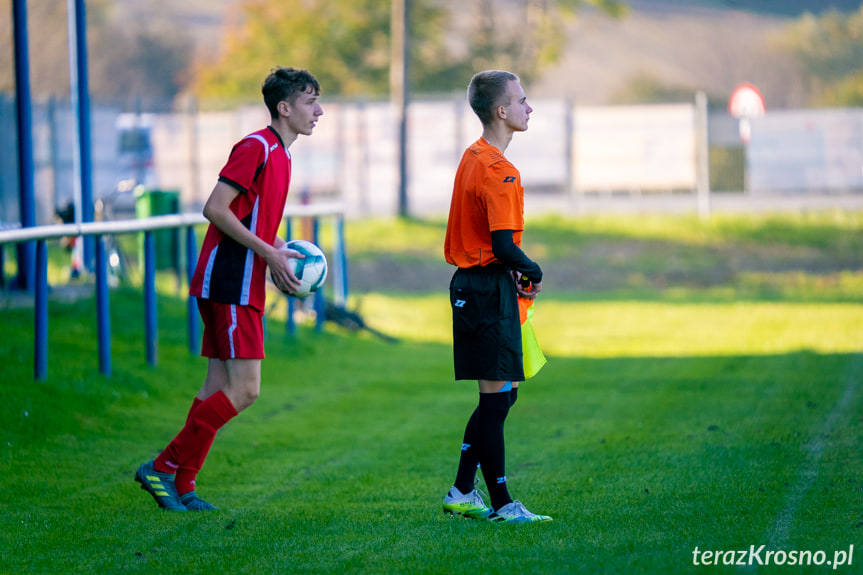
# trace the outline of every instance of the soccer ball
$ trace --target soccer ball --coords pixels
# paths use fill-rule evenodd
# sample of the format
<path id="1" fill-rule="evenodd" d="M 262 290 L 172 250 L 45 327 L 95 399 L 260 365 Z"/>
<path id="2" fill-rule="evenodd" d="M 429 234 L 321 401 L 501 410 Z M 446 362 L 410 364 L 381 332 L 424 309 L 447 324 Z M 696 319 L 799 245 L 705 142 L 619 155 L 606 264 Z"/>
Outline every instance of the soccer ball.
<path id="1" fill-rule="evenodd" d="M 318 246 L 311 242 L 303 240 L 290 240 L 280 248 L 286 250 L 290 249 L 302 253 L 305 258 L 290 258 L 294 266 L 293 272 L 302 284 L 296 292 L 288 294 L 298 298 L 305 298 L 323 286 L 327 276 L 328 266 L 326 258 L 323 252 Z"/>

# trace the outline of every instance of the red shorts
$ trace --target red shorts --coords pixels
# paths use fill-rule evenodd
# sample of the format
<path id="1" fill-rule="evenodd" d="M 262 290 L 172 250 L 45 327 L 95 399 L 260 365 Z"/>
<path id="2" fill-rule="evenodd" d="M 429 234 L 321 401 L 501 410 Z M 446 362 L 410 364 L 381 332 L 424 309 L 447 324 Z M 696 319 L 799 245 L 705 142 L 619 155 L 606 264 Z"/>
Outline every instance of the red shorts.
<path id="1" fill-rule="evenodd" d="M 263 330 L 263 313 L 252 307 L 233 304 L 226 304 L 198 298 L 197 303 L 204 326 L 201 356 L 223 360 L 234 359 L 264 359 Z"/>

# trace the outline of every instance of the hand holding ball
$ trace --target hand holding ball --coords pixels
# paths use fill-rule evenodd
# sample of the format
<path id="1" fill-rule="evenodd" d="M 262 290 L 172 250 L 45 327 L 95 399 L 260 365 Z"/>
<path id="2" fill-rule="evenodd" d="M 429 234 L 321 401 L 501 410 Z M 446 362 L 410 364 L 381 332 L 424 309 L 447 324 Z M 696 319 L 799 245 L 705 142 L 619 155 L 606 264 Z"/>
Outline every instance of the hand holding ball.
<path id="1" fill-rule="evenodd" d="M 300 288 L 294 292 L 283 292 L 289 295 L 299 298 L 305 298 L 323 286 L 327 276 L 328 266 L 326 258 L 322 250 L 314 243 L 303 240 L 292 240 L 284 244 L 280 249 L 285 250 L 291 250 L 301 253 L 305 258 L 290 258 L 290 264 L 295 275 L 300 282 Z"/>

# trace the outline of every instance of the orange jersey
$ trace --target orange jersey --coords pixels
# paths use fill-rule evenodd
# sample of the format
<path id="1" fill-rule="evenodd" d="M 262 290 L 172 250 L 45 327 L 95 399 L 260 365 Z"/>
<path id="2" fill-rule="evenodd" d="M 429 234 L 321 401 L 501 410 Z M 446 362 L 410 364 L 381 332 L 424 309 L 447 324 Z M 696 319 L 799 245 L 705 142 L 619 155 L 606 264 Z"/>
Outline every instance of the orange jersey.
<path id="1" fill-rule="evenodd" d="M 446 261 L 461 268 L 484 266 L 498 262 L 492 251 L 491 231 L 513 229 L 513 242 L 520 247 L 524 225 L 524 210 L 523 191 L 518 170 L 497 149 L 481 137 L 465 151 L 456 174 L 451 202 L 444 247 Z"/>

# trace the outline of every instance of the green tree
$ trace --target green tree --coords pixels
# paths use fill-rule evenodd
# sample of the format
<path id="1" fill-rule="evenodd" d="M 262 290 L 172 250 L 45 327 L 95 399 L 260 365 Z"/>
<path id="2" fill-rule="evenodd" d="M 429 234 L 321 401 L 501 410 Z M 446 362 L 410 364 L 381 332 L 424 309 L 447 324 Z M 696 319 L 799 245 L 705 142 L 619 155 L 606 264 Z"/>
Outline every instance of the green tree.
<path id="1" fill-rule="evenodd" d="M 802 17 L 788 29 L 781 41 L 784 46 L 790 48 L 803 72 L 810 78 L 809 92 L 812 105 L 835 106 L 863 106 L 863 6 L 859 11 L 849 14 L 832 11 L 817 17 L 809 14 Z"/>
<path id="2" fill-rule="evenodd" d="M 242 0 L 239 5 L 240 22 L 229 29 L 220 55 L 215 62 L 199 62 L 194 73 L 193 91 L 201 98 L 221 100 L 225 104 L 257 100 L 260 81 L 274 65 L 288 65 L 310 69 L 321 82 L 326 94 L 348 96 L 384 96 L 389 90 L 390 39 L 390 2 L 382 0 L 286 0 L 276 3 L 266 0 Z M 542 67 L 556 60 L 565 46 L 564 24 L 582 5 L 592 4 L 613 15 L 625 14 L 625 4 L 617 0 L 481 0 L 470 2 L 451 0 L 410 0 L 410 25 L 411 59 L 409 71 L 412 90 L 416 92 L 444 92 L 463 89 L 474 71 L 491 67 L 512 69 L 528 82 L 537 76 Z"/>
<path id="3" fill-rule="evenodd" d="M 222 99 L 227 103 L 257 98 L 261 80 L 274 65 L 289 65 L 311 70 L 322 84 L 325 93 L 349 96 L 386 94 L 388 90 L 390 51 L 389 37 L 390 19 L 390 2 L 378 0 L 287 0 L 276 3 L 266 0 L 244 0 L 239 4 L 243 23 L 229 29 L 220 58 L 213 64 L 201 63 L 196 70 L 195 92 L 201 97 Z M 443 36 L 444 12 L 430 2 L 413 2 L 411 13 L 415 45 L 412 60 L 419 60 L 433 74 L 438 74 L 449 65 L 449 59 L 435 38 Z"/>

